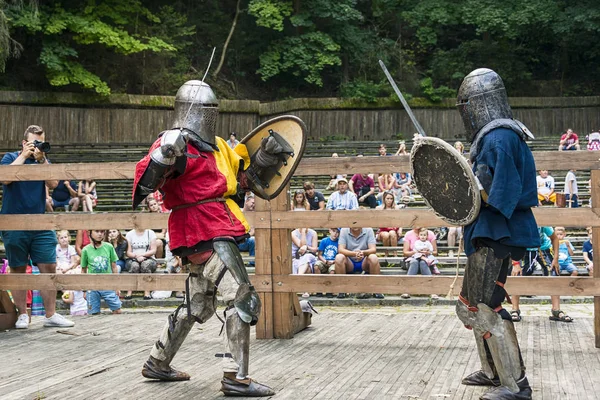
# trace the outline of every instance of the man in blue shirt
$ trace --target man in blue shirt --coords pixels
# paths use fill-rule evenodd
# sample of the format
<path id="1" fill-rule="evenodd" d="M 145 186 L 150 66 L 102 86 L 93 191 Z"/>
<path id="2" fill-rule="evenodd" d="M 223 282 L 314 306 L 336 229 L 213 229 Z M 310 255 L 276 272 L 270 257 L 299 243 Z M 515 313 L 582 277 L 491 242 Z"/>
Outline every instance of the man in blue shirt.
<path id="1" fill-rule="evenodd" d="M 531 134 L 523 124 L 513 119 L 506 92 L 501 77 L 492 70 L 482 68 L 474 71 L 465 77 L 458 93 L 457 105 L 467 132 L 467 139 L 472 142 L 470 159 L 482 193 L 482 206 L 478 217 L 464 229 L 465 252 L 468 256 L 460 298 L 456 308 L 457 314 L 466 327 L 473 330 L 476 340 L 482 368 L 463 379 L 462 384 L 498 386 L 481 397 L 481 399 L 531 399 L 532 391 L 527 379 L 511 315 L 501 305 L 507 295 L 504 286 L 512 259 L 519 260 L 524 256 L 527 248 L 540 247 L 537 225 L 531 209 L 538 204 L 536 180 L 536 170 L 533 156 L 524 139 Z"/>
<path id="2" fill-rule="evenodd" d="M 12 273 L 26 273 L 26 267 L 30 260 L 37 265 L 41 273 L 56 273 L 56 249 L 57 239 L 54 231 L 13 231 L 1 231 L 10 268 Z M 3 200 L 0 214 L 44 214 L 46 205 L 46 186 L 52 190 L 59 183 L 55 180 L 48 181 L 3 181 Z M 18 152 L 6 153 L 0 163 L 4 165 L 38 165 L 42 168 L 49 163 L 44 153 L 35 145 L 34 141 L 45 142 L 45 134 L 42 128 L 32 124 L 26 129 L 22 143 L 22 151 Z M 44 327 L 71 327 L 75 324 L 55 312 L 57 290 L 40 290 L 47 316 L 44 320 Z M 15 325 L 16 329 L 26 329 L 30 325 L 26 307 L 26 290 L 12 290 L 13 299 L 18 310 L 19 316 Z"/>
<path id="3" fill-rule="evenodd" d="M 77 191 L 77 184 L 75 181 L 61 180 L 53 190 L 51 196 L 47 198 L 46 205 L 46 211 L 53 212 L 55 208 L 61 207 L 65 208 L 65 211 L 77 211 L 80 201 Z"/>

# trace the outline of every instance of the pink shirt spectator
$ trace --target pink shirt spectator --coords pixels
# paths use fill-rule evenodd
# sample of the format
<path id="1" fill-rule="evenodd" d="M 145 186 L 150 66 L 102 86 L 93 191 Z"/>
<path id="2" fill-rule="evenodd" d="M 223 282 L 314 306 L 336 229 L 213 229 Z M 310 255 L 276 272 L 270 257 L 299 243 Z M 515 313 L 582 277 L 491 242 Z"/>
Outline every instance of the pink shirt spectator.
<path id="1" fill-rule="evenodd" d="M 370 188 L 374 188 L 375 186 L 374 180 L 370 177 L 368 175 L 365 179 L 362 174 L 355 174 L 351 179 L 351 180 L 353 184 L 353 188 L 355 193 L 359 193 L 362 187 L 368 186 Z"/>
<path id="2" fill-rule="evenodd" d="M 410 230 L 410 231 L 406 233 L 404 237 L 404 241 L 409 243 L 409 249 L 412 250 L 414 249 L 414 243 L 418 241 L 419 239 L 419 234 L 414 231 L 415 230 Z M 436 242 L 436 237 L 434 233 L 430 230 L 428 230 L 428 236 L 427 240 L 432 244 L 435 240 Z"/>

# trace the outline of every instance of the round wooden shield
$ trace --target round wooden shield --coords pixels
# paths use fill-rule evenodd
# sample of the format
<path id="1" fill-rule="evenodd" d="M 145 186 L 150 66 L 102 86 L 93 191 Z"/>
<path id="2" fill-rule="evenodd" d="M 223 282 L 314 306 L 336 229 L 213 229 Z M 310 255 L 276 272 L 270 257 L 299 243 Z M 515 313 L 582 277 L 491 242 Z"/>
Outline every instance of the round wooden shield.
<path id="1" fill-rule="evenodd" d="M 298 117 L 291 115 L 282 115 L 269 120 L 261 124 L 242 139 L 240 142 L 246 146 L 251 157 L 258 151 L 263 138 L 268 137 L 271 131 L 283 138 L 293 150 L 293 155 L 287 159 L 285 164 L 281 162 L 277 165 L 278 173 L 269 180 L 269 187 L 264 189 L 264 196 L 257 194 L 266 200 L 270 200 L 276 197 L 283 189 L 294 173 L 303 155 L 306 143 L 307 136 L 306 127 L 303 121 Z"/>
<path id="2" fill-rule="evenodd" d="M 438 216 L 452 225 L 467 225 L 474 221 L 479 213 L 481 205 L 481 196 L 476 178 L 465 158 L 452 146 L 439 138 L 431 137 L 425 137 L 417 139 L 411 151 L 410 160 L 413 173 L 413 178 L 419 191 L 423 197 L 427 205 L 431 207 Z"/>

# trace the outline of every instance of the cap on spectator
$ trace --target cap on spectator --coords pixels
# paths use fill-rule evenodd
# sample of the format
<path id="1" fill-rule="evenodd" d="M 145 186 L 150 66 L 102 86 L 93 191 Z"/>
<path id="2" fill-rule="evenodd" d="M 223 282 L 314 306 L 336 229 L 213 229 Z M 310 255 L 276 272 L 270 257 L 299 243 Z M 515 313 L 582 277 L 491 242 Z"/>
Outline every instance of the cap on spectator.
<path id="1" fill-rule="evenodd" d="M 232 136 L 236 137 L 238 135 L 234 132 L 232 132 L 231 131 L 230 136 Z"/>
<path id="2" fill-rule="evenodd" d="M 337 180 L 337 184 L 339 184 L 341 182 L 346 182 L 344 183 L 348 184 L 348 180 L 345 178 L 340 178 Z"/>

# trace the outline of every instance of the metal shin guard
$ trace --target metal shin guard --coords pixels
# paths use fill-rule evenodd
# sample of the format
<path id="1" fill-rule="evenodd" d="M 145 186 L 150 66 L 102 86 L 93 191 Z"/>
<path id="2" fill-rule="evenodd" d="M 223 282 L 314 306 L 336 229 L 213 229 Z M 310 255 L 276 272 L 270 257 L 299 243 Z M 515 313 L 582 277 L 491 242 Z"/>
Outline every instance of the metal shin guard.
<path id="1" fill-rule="evenodd" d="M 467 300 L 470 305 L 475 305 L 482 303 L 492 305 L 492 300 L 498 293 L 498 286 L 496 283 L 501 274 L 503 267 L 507 269 L 510 261 L 508 258 L 502 259 L 496 258 L 494 251 L 490 248 L 486 247 L 482 247 L 472 254 L 468 256 L 462 285 L 461 295 Z M 504 299 L 503 295 L 498 299 L 494 299 L 499 305 Z"/>
<path id="2" fill-rule="evenodd" d="M 496 373 L 493 360 L 490 360 L 491 356 L 486 348 L 483 336 L 472 328 L 476 322 L 476 313 L 468 310 L 468 307 L 460 301 L 458 301 L 456 307 L 456 313 L 459 318 L 468 329 L 473 329 L 476 342 L 481 365 L 481 369 L 487 377 L 491 380 L 495 377 Z"/>
<path id="3" fill-rule="evenodd" d="M 242 320 L 234 307 L 226 311 L 225 329 L 226 333 L 225 343 L 226 347 L 226 356 L 232 355 L 228 360 L 228 357 L 224 358 L 224 372 L 231 372 L 233 365 L 232 361 L 237 365 L 236 378 L 240 380 L 244 380 L 248 377 L 249 359 L 250 331 L 250 325 Z"/>

